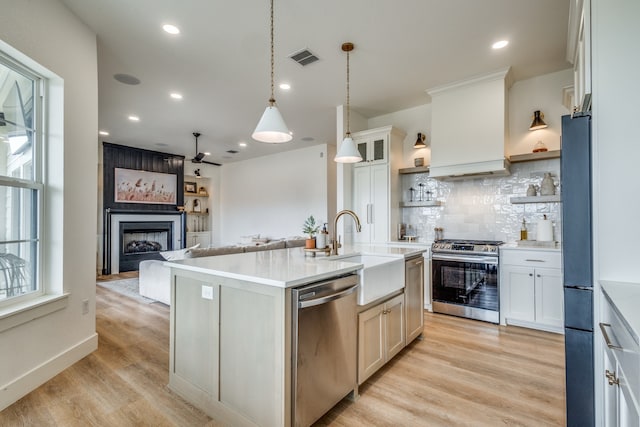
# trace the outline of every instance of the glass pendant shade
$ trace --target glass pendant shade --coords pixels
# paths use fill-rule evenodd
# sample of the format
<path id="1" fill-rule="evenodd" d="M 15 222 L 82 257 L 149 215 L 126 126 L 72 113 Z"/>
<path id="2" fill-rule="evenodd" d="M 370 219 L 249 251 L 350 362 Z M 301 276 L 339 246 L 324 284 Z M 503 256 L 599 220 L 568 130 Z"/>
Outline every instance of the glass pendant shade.
<path id="1" fill-rule="evenodd" d="M 259 122 L 252 135 L 252 138 L 260 142 L 271 143 L 283 143 L 291 141 L 293 138 L 278 109 L 275 105 L 269 105 L 265 110 Z"/>
<path id="2" fill-rule="evenodd" d="M 534 118 L 529 129 L 531 131 L 546 128 L 549 126 L 544 122 L 543 118 L 544 116 L 539 109 L 534 112 Z"/>
<path id="3" fill-rule="evenodd" d="M 338 152 L 335 157 L 333 161 L 340 163 L 356 163 L 362 161 L 362 157 L 360 153 L 357 148 L 355 143 L 349 134 L 348 134 L 343 141 Z"/>

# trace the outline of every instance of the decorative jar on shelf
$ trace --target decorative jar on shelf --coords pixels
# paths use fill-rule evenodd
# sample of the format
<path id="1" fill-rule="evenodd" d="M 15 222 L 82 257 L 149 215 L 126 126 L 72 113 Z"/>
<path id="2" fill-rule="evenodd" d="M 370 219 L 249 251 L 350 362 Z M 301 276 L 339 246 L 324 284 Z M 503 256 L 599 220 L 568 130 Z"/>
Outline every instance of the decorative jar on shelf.
<path id="1" fill-rule="evenodd" d="M 546 172 L 548 173 L 545 173 L 540 187 L 540 195 L 545 196 L 554 195 L 555 193 L 555 184 L 550 172 Z"/>

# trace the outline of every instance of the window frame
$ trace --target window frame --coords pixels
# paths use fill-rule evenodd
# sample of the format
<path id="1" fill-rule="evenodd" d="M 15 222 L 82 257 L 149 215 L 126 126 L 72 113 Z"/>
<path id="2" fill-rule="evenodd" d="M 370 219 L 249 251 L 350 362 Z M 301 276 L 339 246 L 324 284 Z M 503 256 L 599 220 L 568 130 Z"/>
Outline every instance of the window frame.
<path id="1" fill-rule="evenodd" d="M 48 293 L 44 281 L 44 246 L 42 225 L 44 221 L 44 206 L 46 186 L 44 179 L 46 175 L 44 168 L 46 163 L 44 159 L 46 136 L 47 99 L 46 98 L 48 79 L 44 76 L 18 61 L 0 50 L 0 64 L 33 81 L 33 120 L 30 128 L 25 126 L 25 130 L 32 132 L 31 166 L 32 170 L 31 179 L 17 178 L 5 175 L 0 175 L 0 187 L 35 190 L 37 194 L 35 198 L 36 206 L 32 206 L 30 214 L 32 221 L 32 225 L 35 229 L 35 235 L 27 239 L 0 241 L 0 244 L 27 243 L 36 241 L 35 264 L 35 274 L 32 279 L 36 287 L 34 291 L 21 295 L 0 300 L 0 319 L 7 308 L 16 307 L 20 310 L 26 304 L 43 297 Z"/>

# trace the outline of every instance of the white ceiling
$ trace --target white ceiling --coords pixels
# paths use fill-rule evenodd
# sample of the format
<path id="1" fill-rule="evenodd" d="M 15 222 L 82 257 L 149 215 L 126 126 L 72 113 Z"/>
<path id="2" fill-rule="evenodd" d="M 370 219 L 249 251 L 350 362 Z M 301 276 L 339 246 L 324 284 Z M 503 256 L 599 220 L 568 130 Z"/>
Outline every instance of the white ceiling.
<path id="1" fill-rule="evenodd" d="M 569 0 L 315 0 L 275 0 L 275 60 L 276 100 L 286 122 L 295 135 L 291 143 L 275 145 L 255 142 L 250 137 L 269 99 L 269 0 L 62 0 L 97 34 L 99 81 L 99 127 L 111 134 L 100 140 L 191 157 L 196 153 L 192 132 L 200 131 L 199 150 L 213 153 L 205 160 L 226 163 L 321 143 L 336 143 L 336 106 L 346 103 L 346 56 L 340 49 L 345 40 L 356 44 L 351 56 L 351 108 L 367 118 L 428 103 L 427 89 L 447 83 L 510 66 L 516 81 L 570 67 L 565 58 Z M 307 47 L 321 59 L 303 68 L 287 56 Z M 112 77 L 120 72 L 140 78 L 141 84 L 134 86 L 119 83 Z M 171 36 L 160 28 L 168 22 L 181 28 L 181 35 Z M 511 42 L 504 50 L 491 50 L 491 43 L 504 38 Z M 177 102 L 168 96 L 171 91 L 181 92 L 185 98 Z M 287 93 L 276 86 L 285 80 L 293 86 Z M 126 118 L 134 113 L 141 121 L 133 124 Z M 237 147 L 240 140 L 249 144 L 246 148 Z M 229 155 L 226 150 L 239 150 L 239 154 Z"/>

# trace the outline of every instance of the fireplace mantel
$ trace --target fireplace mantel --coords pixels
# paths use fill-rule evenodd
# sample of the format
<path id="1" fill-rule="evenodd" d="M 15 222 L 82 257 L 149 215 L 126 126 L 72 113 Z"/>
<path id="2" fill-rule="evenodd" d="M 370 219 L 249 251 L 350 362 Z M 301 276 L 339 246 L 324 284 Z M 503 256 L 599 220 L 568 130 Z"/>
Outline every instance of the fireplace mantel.
<path id="1" fill-rule="evenodd" d="M 119 222 L 128 222 L 132 221 L 141 222 L 163 222 L 170 221 L 174 223 L 173 234 L 173 249 L 185 248 L 186 238 L 186 212 L 176 211 L 138 210 L 108 208 L 104 210 L 103 235 L 103 275 L 115 274 L 119 273 L 119 226 Z"/>

